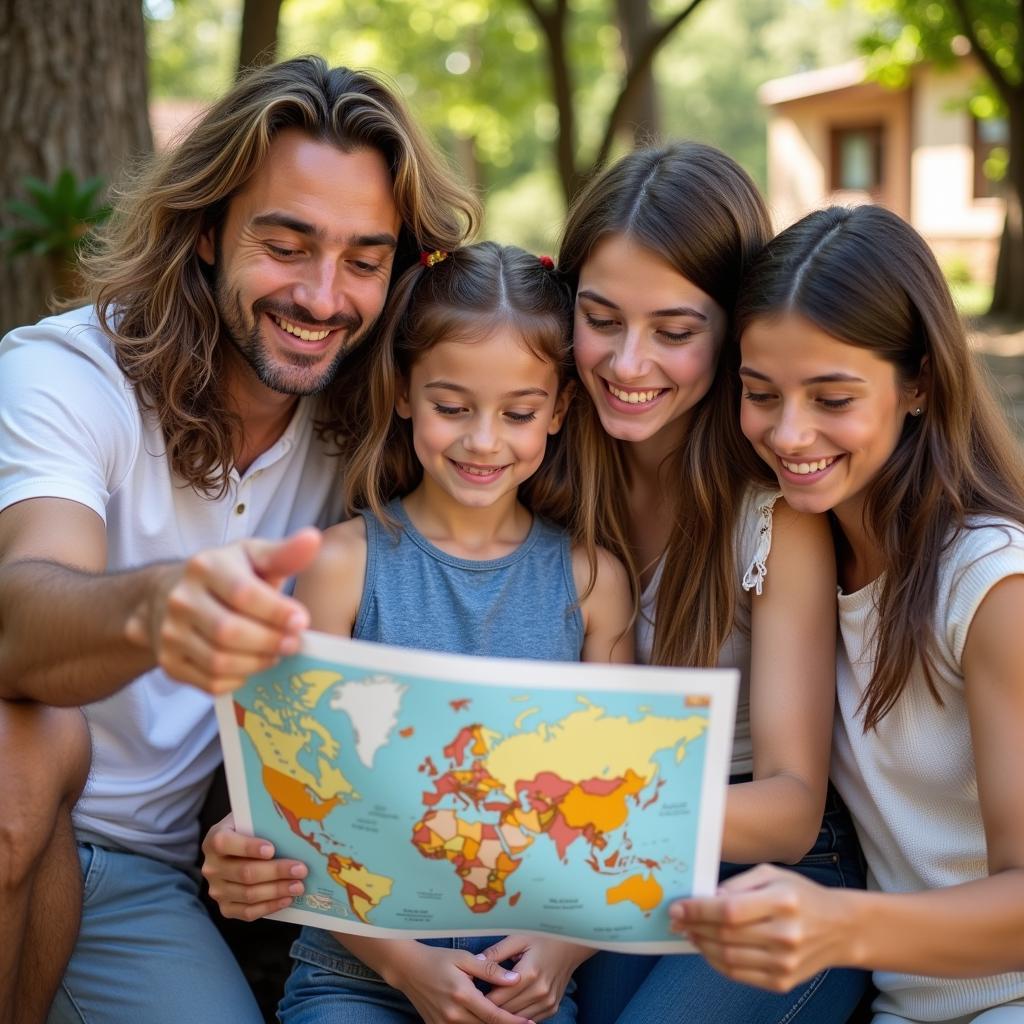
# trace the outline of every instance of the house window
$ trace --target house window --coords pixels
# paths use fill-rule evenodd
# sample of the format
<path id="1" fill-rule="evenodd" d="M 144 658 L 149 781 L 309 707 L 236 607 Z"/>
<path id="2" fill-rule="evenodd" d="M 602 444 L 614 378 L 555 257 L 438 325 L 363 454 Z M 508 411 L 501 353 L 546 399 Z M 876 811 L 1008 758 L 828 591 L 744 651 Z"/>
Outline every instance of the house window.
<path id="1" fill-rule="evenodd" d="M 998 196 L 1001 190 L 1001 181 L 1005 174 L 1008 153 L 1009 133 L 1006 118 L 994 117 L 983 119 L 973 118 L 974 194 L 974 198 L 987 198 Z"/>
<path id="2" fill-rule="evenodd" d="M 880 124 L 868 126 L 833 128 L 831 132 L 831 190 L 836 191 L 860 191 L 877 194 L 882 188 L 883 128 Z"/>

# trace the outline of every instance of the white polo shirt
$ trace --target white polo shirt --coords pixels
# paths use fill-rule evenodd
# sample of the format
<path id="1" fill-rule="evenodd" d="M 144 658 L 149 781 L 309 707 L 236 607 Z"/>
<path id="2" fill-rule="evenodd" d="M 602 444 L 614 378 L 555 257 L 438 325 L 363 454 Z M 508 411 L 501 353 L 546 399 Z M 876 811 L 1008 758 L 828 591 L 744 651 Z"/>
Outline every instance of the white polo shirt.
<path id="1" fill-rule="evenodd" d="M 313 401 L 301 399 L 285 434 L 240 476 L 233 469 L 225 496 L 213 500 L 184 485 L 170 470 L 160 429 L 152 415 L 142 413 L 91 308 L 83 308 L 13 331 L 0 342 L 0 510 L 28 498 L 55 497 L 73 500 L 95 511 L 107 524 L 107 571 L 122 571 L 156 561 L 183 559 L 201 550 L 249 537 L 279 538 L 304 525 L 326 526 L 340 518 L 341 498 L 337 462 L 313 434 Z M 161 670 L 152 670 L 108 698 L 84 707 L 92 734 L 93 766 L 88 786 L 74 813 L 76 829 L 85 838 L 142 853 L 181 866 L 193 865 L 197 851 L 197 815 L 221 756 L 211 698 L 190 686 L 173 682 Z"/>

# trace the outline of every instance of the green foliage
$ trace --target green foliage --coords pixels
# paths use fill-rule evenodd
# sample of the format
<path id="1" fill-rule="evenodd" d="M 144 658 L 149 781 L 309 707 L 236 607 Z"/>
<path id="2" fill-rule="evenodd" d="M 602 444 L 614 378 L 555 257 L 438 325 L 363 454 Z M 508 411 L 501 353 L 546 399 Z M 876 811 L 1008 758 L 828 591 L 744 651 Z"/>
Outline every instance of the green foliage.
<path id="1" fill-rule="evenodd" d="M 523 0 L 324 0 L 285 0 L 281 8 L 279 50 L 281 57 L 316 51 L 335 64 L 374 68 L 393 79 L 421 121 L 487 197 L 487 233 L 541 251 L 551 251 L 565 209 L 553 170 L 552 147 L 557 124 L 543 36 Z M 848 59 L 871 22 L 861 8 L 831 0 L 707 0 L 666 43 L 653 65 L 665 138 L 694 138 L 719 146 L 739 160 L 763 185 L 766 177 L 765 113 L 757 99 L 757 88 L 767 79 Z M 229 86 L 233 74 L 242 0 L 145 0 L 153 96 L 209 100 Z M 619 88 L 624 65 L 613 0 L 571 0 L 568 30 L 581 163 L 593 156 Z M 648 0 L 655 22 L 681 10 L 686 0 Z"/>
<path id="2" fill-rule="evenodd" d="M 104 221 L 110 215 L 110 207 L 98 202 L 104 187 L 103 179 L 93 177 L 79 182 L 71 170 L 64 168 L 52 184 L 33 177 L 25 177 L 21 183 L 29 198 L 9 200 L 4 207 L 17 221 L 13 226 L 0 231 L 0 240 L 6 244 L 10 258 L 22 254 L 32 254 L 69 262 L 74 261 L 81 240 L 91 227 Z"/>

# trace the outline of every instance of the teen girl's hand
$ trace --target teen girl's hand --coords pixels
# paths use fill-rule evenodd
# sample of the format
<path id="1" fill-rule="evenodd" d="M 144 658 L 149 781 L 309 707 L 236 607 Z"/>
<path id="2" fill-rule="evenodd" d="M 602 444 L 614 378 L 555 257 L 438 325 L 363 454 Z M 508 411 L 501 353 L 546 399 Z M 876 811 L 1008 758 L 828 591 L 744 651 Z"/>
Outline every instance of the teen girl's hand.
<path id="1" fill-rule="evenodd" d="M 474 978 L 493 986 L 518 986 L 521 977 L 516 971 L 508 971 L 497 962 L 477 957 L 465 950 L 431 946 L 411 940 L 391 940 L 369 939 L 334 933 L 335 938 L 408 998 L 425 1024 L 534 1024 L 526 1018 L 499 1007 L 475 986 Z"/>
<path id="2" fill-rule="evenodd" d="M 496 964 L 512 960 L 521 980 L 515 987 L 492 990 L 487 997 L 498 1007 L 542 1022 L 555 1014 L 571 977 L 576 968 L 594 953 L 594 949 L 552 938 L 523 935 L 509 935 L 479 955 Z"/>
<path id="3" fill-rule="evenodd" d="M 795 873 L 765 863 L 723 882 L 714 897 L 678 900 L 670 908 L 671 928 L 687 936 L 715 969 L 736 981 L 778 992 L 786 992 L 827 967 L 851 964 L 847 946 L 851 939 L 850 901 L 859 895 L 821 886 Z"/>
<path id="4" fill-rule="evenodd" d="M 229 814 L 210 829 L 202 844 L 204 859 L 201 871 L 208 882 L 210 898 L 214 899 L 224 917 L 251 921 L 270 913 L 287 908 L 304 889 L 302 880 L 308 873 L 306 866 L 295 860 L 274 858 L 274 846 L 266 840 L 244 835 L 234 830 L 233 816 Z"/>

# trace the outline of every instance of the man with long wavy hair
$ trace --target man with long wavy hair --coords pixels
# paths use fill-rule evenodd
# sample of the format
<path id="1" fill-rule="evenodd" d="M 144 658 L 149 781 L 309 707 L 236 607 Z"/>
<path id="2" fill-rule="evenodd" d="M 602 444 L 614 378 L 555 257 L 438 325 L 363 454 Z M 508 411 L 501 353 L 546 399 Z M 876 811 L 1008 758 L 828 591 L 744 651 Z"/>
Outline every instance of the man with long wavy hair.
<path id="1" fill-rule="evenodd" d="M 425 250 L 455 248 L 476 225 L 477 202 L 457 185 L 391 90 L 372 76 L 303 57 L 254 72 L 211 108 L 173 149 L 156 159 L 119 198 L 115 215 L 85 264 L 89 305 L 12 332 L 0 346 L 0 772 L 0 1024 L 41 1021 L 254 1022 L 262 1019 L 237 967 L 199 902 L 194 875 L 199 809 L 220 756 L 211 698 L 293 650 L 308 616 L 279 586 L 312 560 L 320 540 L 316 528 L 336 518 L 341 496 L 330 431 L 318 427 L 359 397 L 346 392 L 345 357 L 371 334 L 393 276 Z"/>

